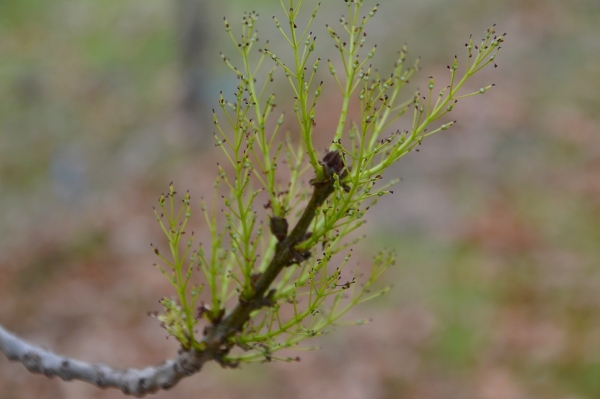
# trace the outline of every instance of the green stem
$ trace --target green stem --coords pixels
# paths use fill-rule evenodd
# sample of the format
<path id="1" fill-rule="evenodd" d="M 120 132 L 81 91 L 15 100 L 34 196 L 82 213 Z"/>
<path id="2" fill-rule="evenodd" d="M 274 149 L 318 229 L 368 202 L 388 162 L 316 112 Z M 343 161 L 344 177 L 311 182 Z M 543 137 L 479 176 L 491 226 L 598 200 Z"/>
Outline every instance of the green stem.
<path id="1" fill-rule="evenodd" d="M 276 244 L 275 254 L 267 268 L 255 284 L 254 291 L 250 296 L 245 298 L 241 297 L 239 302 L 232 312 L 219 323 L 213 327 L 204 341 L 207 351 L 214 351 L 214 356 L 222 356 L 223 345 L 227 345 L 226 340 L 233 334 L 241 330 L 250 317 L 251 312 L 261 307 L 266 294 L 274 281 L 284 268 L 290 264 L 294 257 L 295 246 L 305 235 L 318 210 L 329 196 L 334 192 L 334 179 L 323 182 L 318 182 L 314 187 L 313 194 L 299 220 L 289 235 L 282 241 Z M 230 349 L 227 347 L 226 352 Z"/>

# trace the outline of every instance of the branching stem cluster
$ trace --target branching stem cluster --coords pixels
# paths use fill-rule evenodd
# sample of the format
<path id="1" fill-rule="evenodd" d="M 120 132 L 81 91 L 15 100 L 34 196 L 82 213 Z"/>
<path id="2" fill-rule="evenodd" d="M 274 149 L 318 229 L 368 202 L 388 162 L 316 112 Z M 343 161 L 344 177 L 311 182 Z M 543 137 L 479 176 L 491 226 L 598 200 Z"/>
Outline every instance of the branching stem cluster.
<path id="1" fill-rule="evenodd" d="M 377 46 L 363 48 L 367 43 L 366 25 L 379 9 L 375 6 L 363 16 L 363 0 L 347 0 L 347 15 L 341 18 L 342 35 L 327 24 L 327 29 L 339 54 L 339 61 L 327 59 L 331 86 L 323 78 L 319 58 L 315 56 L 316 36 L 309 30 L 319 11 L 317 4 L 304 28 L 298 26 L 303 0 L 280 0 L 286 24 L 273 17 L 274 23 L 291 52 L 287 55 L 274 54 L 267 43 L 258 49 L 257 13 L 251 12 L 243 15 L 240 34 L 235 33 L 226 18 L 223 24 L 237 51 L 236 61 L 222 55 L 223 63 L 235 74 L 238 84 L 234 94 L 220 94 L 218 111 L 214 111 L 215 145 L 223 151 L 224 164 L 219 164 L 211 205 L 203 199 L 200 205 L 210 235 L 208 243 L 194 244 L 194 233 L 185 236 L 193 210 L 189 193 L 184 194 L 181 206 L 173 184 L 160 198 L 155 214 L 169 245 L 165 256 L 157 246 L 152 248 L 160 260 L 156 266 L 174 287 L 175 297 L 160 300 L 165 312 L 154 314 L 168 333 L 182 345 L 177 358 L 152 368 L 119 370 L 63 357 L 29 344 L 0 327 L 0 347 L 10 360 L 20 361 L 32 372 L 86 381 L 100 387 L 114 387 L 137 397 L 171 387 L 183 378 L 199 371 L 205 362 L 215 360 L 225 367 L 236 367 L 240 362 L 280 360 L 293 362 L 297 357 L 275 355 L 279 350 L 299 349 L 298 344 L 307 338 L 329 332 L 353 306 L 384 294 L 390 288 L 373 289 L 379 276 L 396 261 L 392 250 L 377 253 L 368 272 L 357 264 L 355 271 L 348 271 L 353 245 L 363 237 L 355 234 L 364 223 L 365 215 L 396 181 L 383 181 L 382 173 L 432 134 L 449 129 L 455 122 L 440 123 L 461 99 L 486 92 L 493 84 L 472 93 L 460 94 L 469 78 L 494 61 L 505 35 L 498 36 L 492 27 L 478 46 L 469 38 L 464 74 L 460 78 L 458 57 L 449 66 L 450 84 L 434 94 L 435 80 L 431 76 L 425 94 L 418 92 L 403 97 L 402 91 L 418 68 L 417 62 L 406 67 L 406 45 L 401 49 L 390 73 L 382 74 L 371 65 Z M 331 113 L 330 104 L 320 105 L 322 90 L 338 91 L 341 102 L 338 121 L 326 154 L 319 154 L 313 141 L 318 111 Z M 284 111 L 274 116 L 277 100 L 269 85 L 282 77 L 292 90 L 296 134 L 280 132 L 286 118 Z M 389 132 L 399 118 L 412 112 L 412 128 Z M 360 104 L 360 115 L 348 115 L 352 104 Z M 313 180 L 303 185 L 307 173 Z M 352 324 L 363 324 L 366 320 L 355 320 Z M 263 70 L 270 59 L 274 65 Z"/>

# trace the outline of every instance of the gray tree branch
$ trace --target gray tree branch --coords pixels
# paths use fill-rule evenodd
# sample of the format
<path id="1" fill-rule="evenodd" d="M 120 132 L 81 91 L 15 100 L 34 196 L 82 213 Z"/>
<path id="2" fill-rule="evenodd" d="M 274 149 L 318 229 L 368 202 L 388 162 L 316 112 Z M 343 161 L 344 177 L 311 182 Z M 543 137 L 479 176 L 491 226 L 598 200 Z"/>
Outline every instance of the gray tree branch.
<path id="1" fill-rule="evenodd" d="M 116 369 L 100 363 L 89 363 L 56 354 L 50 351 L 31 344 L 8 331 L 0 324 L 0 349 L 10 361 L 16 361 L 22 363 L 31 373 L 40 373 L 50 377 L 56 376 L 65 381 L 76 380 L 84 381 L 101 388 L 117 388 L 126 394 L 138 397 L 164 389 L 169 389 L 182 379 L 199 371 L 204 363 L 211 360 L 211 352 L 180 351 L 176 358 L 152 367 L 141 369 L 128 368 L 124 369 Z"/>

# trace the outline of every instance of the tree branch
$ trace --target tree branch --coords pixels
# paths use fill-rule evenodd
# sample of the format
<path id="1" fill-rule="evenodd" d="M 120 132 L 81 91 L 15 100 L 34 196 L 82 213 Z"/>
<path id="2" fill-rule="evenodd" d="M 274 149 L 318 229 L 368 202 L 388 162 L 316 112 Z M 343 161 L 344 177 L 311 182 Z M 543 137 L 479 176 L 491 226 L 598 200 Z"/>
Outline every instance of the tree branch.
<path id="1" fill-rule="evenodd" d="M 198 372 L 204 363 L 210 359 L 205 354 L 192 351 L 181 351 L 175 359 L 167 361 L 155 366 L 142 369 L 117 369 L 98 363 L 89 363 L 56 354 L 47 350 L 29 343 L 8 331 L 0 325 L 0 348 L 10 361 L 17 361 L 23 364 L 31 373 L 40 373 L 50 377 L 56 376 L 65 381 L 76 380 L 84 381 L 100 388 L 117 388 L 125 394 L 139 397 L 156 392 L 161 389 L 168 389 L 172 387 L 183 378 Z"/>
<path id="2" fill-rule="evenodd" d="M 253 292 L 241 294 L 237 305 L 224 319 L 207 329 L 206 334 L 200 345 L 205 349 L 198 351 L 181 349 L 175 359 L 166 361 L 158 365 L 141 369 L 117 369 L 98 363 L 89 363 L 58 355 L 50 351 L 33 345 L 6 330 L 0 324 L 0 349 L 10 361 L 19 361 L 32 373 L 41 373 L 49 377 L 57 376 L 66 382 L 75 379 L 89 383 L 100 388 L 117 388 L 125 394 L 140 397 L 156 392 L 161 389 L 167 390 L 177 384 L 181 379 L 199 372 L 204 363 L 214 360 L 224 366 L 236 366 L 223 360 L 234 345 L 229 339 L 243 328 L 250 318 L 251 312 L 269 303 L 271 293 L 266 292 L 284 267 L 300 262 L 306 254 L 299 254 L 294 247 L 306 237 L 307 231 L 319 208 L 334 191 L 334 173 L 343 178 L 345 174 L 344 162 L 339 152 L 331 151 L 323 159 L 325 180 L 310 181 L 314 188 L 313 193 L 304 211 L 290 234 L 278 242 L 273 258 L 265 271 L 257 280 Z"/>

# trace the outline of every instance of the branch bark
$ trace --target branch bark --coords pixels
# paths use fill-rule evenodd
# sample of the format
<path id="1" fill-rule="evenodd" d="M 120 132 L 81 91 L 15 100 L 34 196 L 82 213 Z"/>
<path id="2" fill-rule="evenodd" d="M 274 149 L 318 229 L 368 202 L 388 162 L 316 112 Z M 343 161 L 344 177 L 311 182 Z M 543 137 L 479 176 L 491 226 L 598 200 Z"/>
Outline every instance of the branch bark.
<path id="1" fill-rule="evenodd" d="M 65 381 L 78 380 L 89 383 L 100 388 L 117 388 L 127 395 L 141 397 L 162 389 L 166 390 L 172 387 L 185 377 L 198 372 L 206 361 L 210 360 L 205 353 L 199 353 L 192 351 L 181 351 L 175 359 L 167 361 L 155 366 L 142 369 L 118 369 L 99 363 L 90 363 L 59 355 L 37 346 L 31 344 L 0 326 L 0 348 L 9 360 L 20 362 L 32 373 L 40 373 L 50 377 L 56 376 Z"/>
<path id="2" fill-rule="evenodd" d="M 295 246 L 306 237 L 307 231 L 319 208 L 334 191 L 334 174 L 344 177 L 345 173 L 343 160 L 338 151 L 332 151 L 323 158 L 324 180 L 311 181 L 314 188 L 313 193 L 303 213 L 290 234 L 278 242 L 273 258 L 265 271 L 256 282 L 253 292 L 242 294 L 237 305 L 228 315 L 215 325 L 210 327 L 202 341 L 204 349 L 200 351 L 181 349 L 175 358 L 154 366 L 141 369 L 118 369 L 99 363 L 89 363 L 56 354 L 50 351 L 31 344 L 0 326 L 0 349 L 10 361 L 21 362 L 31 373 L 41 373 L 49 377 L 57 376 L 65 381 L 78 380 L 89 383 L 100 388 L 117 388 L 127 395 L 142 397 L 147 394 L 169 389 L 175 385 L 182 379 L 198 372 L 207 361 L 215 360 L 223 366 L 235 366 L 223 360 L 233 346 L 229 339 L 241 330 L 249 320 L 251 312 L 263 306 L 270 301 L 269 288 L 284 267 L 302 261 L 302 255 L 295 250 Z"/>

